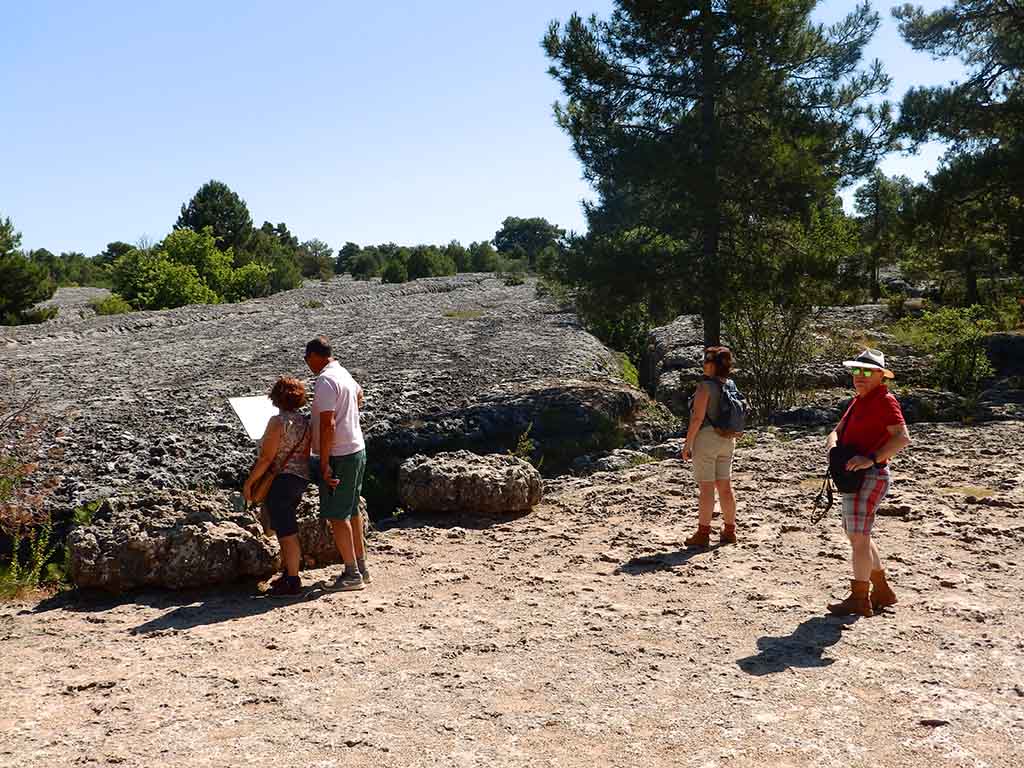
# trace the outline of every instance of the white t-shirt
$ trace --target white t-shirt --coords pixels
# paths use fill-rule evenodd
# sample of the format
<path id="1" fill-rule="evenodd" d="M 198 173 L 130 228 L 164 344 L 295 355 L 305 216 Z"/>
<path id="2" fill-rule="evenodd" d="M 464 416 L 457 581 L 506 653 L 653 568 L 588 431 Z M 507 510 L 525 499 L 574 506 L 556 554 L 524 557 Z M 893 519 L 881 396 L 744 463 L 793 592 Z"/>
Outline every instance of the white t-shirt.
<path id="1" fill-rule="evenodd" d="M 331 410 L 335 411 L 335 427 L 333 443 L 330 449 L 330 456 L 344 456 L 356 453 L 366 447 L 359 420 L 358 401 L 361 388 L 348 371 L 335 360 L 331 360 L 322 370 L 316 381 L 311 409 L 312 455 L 321 455 L 320 446 L 320 414 Z"/>

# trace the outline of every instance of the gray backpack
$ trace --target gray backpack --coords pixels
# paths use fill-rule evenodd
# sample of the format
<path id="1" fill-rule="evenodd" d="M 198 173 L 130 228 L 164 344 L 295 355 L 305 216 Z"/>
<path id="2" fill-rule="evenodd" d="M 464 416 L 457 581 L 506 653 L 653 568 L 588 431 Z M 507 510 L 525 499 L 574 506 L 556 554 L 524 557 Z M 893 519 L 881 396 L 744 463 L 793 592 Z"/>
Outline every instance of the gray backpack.
<path id="1" fill-rule="evenodd" d="M 749 406 L 746 398 L 738 389 L 734 381 L 728 378 L 724 384 L 710 378 L 720 387 L 719 413 L 715 420 L 708 416 L 708 420 L 719 435 L 726 437 L 734 437 L 744 432 Z"/>

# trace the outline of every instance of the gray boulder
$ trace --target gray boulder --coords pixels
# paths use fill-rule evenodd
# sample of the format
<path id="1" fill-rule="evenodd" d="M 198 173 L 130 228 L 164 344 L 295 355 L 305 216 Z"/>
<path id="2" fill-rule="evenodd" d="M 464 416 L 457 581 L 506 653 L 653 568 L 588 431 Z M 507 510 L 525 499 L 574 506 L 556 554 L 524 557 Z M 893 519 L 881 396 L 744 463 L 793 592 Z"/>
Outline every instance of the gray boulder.
<path id="1" fill-rule="evenodd" d="M 304 497 L 297 512 L 297 517 L 299 529 L 298 534 L 304 567 L 309 568 L 320 567 L 341 562 L 341 558 L 333 539 L 333 535 L 329 523 L 319 517 L 319 504 L 315 488 Z M 359 506 L 365 534 L 369 533 L 369 522 L 365 499 L 361 497 Z"/>
<path id="2" fill-rule="evenodd" d="M 572 469 L 576 474 L 586 475 L 598 472 L 614 472 L 632 468 L 644 464 L 656 461 L 651 455 L 642 451 L 627 449 L 618 449 L 607 454 L 584 456 L 573 462 Z"/>
<path id="3" fill-rule="evenodd" d="M 527 462 L 509 455 L 477 455 L 464 450 L 430 456 L 415 456 L 403 462 L 399 470 L 399 493 L 402 505 L 411 510 L 423 512 L 462 512 L 488 514 L 528 510 L 540 502 L 543 492 L 543 484 L 539 471 Z"/>
<path id="4" fill-rule="evenodd" d="M 134 498 L 112 498 L 105 501 L 96 513 L 91 525 L 73 530 L 68 539 L 72 580 L 79 588 L 95 588 L 117 593 L 141 587 L 191 588 L 227 583 L 246 578 L 261 578 L 273 574 L 279 566 L 279 550 L 276 542 L 263 536 L 257 520 L 250 512 L 234 511 L 227 493 L 201 493 L 180 490 L 161 492 Z"/>
<path id="5" fill-rule="evenodd" d="M 701 378 L 704 343 L 702 318 L 698 315 L 682 315 L 667 325 L 653 329 L 649 332 L 644 363 L 642 368 L 643 382 L 653 390 L 658 386 L 661 376 L 666 372 L 679 370 L 683 371 L 694 380 Z"/>

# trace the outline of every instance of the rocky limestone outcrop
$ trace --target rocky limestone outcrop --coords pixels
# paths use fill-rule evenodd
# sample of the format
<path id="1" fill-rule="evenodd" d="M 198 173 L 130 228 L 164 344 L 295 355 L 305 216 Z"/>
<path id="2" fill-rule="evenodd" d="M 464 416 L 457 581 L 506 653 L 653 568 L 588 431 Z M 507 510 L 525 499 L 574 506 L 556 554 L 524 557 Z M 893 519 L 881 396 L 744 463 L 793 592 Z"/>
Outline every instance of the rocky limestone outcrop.
<path id="1" fill-rule="evenodd" d="M 402 463 L 399 474 L 399 491 L 402 504 L 408 509 L 419 512 L 444 512 L 486 514 L 496 514 L 528 510 L 540 502 L 543 494 L 543 483 L 540 473 L 530 464 L 514 456 L 495 454 L 483 456 L 464 451 L 426 456 L 415 456 Z"/>
<path id="2" fill-rule="evenodd" d="M 141 587 L 157 586 L 178 589 L 222 584 L 245 578 L 260 578 L 272 574 L 278 566 L 279 551 L 276 543 L 264 537 L 255 516 L 245 511 L 234 511 L 227 494 L 169 491 L 138 497 L 107 499 L 96 512 L 91 525 L 74 529 L 68 538 L 72 579 L 79 588 L 97 588 L 117 593 Z"/>
<path id="3" fill-rule="evenodd" d="M 98 589 L 118 593 L 144 587 L 193 588 L 268 577 L 281 568 L 277 540 L 264 535 L 255 511 L 242 509 L 240 495 L 216 491 L 191 491 L 169 490 L 149 494 L 108 498 L 102 503 L 88 526 L 73 529 L 68 539 L 72 580 L 79 588 Z M 304 568 L 320 567 L 341 562 L 329 525 L 319 517 L 316 488 L 307 492 L 298 509 L 299 536 Z M 362 519 L 367 522 L 365 499 L 360 499 Z"/>
<path id="4" fill-rule="evenodd" d="M 369 461 L 364 491 L 372 511 L 387 515 L 396 496 L 397 464 L 415 454 L 466 449 L 481 453 L 511 450 L 527 428 L 546 472 L 565 468 L 578 455 L 617 448 L 639 433 L 646 442 L 658 441 L 659 423 L 643 421 L 651 401 L 623 380 L 618 359 L 595 338 L 580 328 L 575 316 L 538 295 L 533 281 L 510 287 L 492 276 L 476 274 L 390 285 L 339 278 L 239 304 L 202 305 L 105 317 L 67 317 L 67 323 L 5 328 L 0 333 L 0 364 L 27 393 L 36 387 L 49 413 L 61 414 L 61 434 L 53 442 L 65 450 L 62 458 L 40 455 L 40 473 L 58 478 L 49 500 L 57 519 L 87 501 L 142 488 L 150 490 L 202 488 L 238 490 L 255 453 L 226 400 L 230 396 L 267 393 L 279 375 L 296 375 L 311 385 L 313 377 L 303 363 L 302 350 L 310 337 L 324 332 L 335 341 L 336 355 L 364 387 L 367 399 L 361 414 Z"/>
<path id="5" fill-rule="evenodd" d="M 899 403 L 907 424 L 959 421 L 968 415 L 966 399 L 952 392 L 926 388 L 911 388 L 904 390 L 897 389 L 893 391 Z M 771 423 L 777 426 L 830 427 L 835 425 L 849 406 L 853 394 L 852 389 L 835 389 L 816 393 L 808 403 L 772 414 Z"/>

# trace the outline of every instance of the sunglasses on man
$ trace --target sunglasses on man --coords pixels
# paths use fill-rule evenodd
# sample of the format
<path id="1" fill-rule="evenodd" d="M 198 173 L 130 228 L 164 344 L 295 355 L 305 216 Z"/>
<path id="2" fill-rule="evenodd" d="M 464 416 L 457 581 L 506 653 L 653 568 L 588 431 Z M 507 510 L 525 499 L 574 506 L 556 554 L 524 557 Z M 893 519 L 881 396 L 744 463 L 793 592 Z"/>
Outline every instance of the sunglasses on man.
<path id="1" fill-rule="evenodd" d="M 862 368 L 856 367 L 851 367 L 849 370 L 853 376 L 871 377 L 876 371 L 875 369 Z"/>

